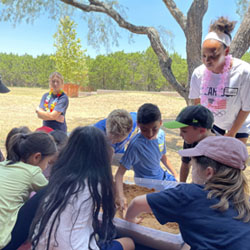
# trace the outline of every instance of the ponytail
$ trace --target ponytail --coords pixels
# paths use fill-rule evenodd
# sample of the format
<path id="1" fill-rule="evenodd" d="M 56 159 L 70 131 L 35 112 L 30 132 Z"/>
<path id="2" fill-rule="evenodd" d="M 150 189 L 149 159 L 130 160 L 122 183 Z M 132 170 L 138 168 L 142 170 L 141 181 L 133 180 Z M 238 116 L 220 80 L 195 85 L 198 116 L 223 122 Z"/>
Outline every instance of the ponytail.
<path id="1" fill-rule="evenodd" d="M 28 158 L 33 154 L 39 152 L 41 153 L 42 157 L 48 156 L 54 154 L 57 150 L 55 143 L 52 137 L 49 135 L 43 132 L 35 132 L 27 134 L 18 133 L 12 136 L 7 146 L 7 153 L 8 157 L 7 160 L 11 161 L 7 164 L 12 164 L 17 162 L 20 161 L 27 162 Z"/>
<path id="2" fill-rule="evenodd" d="M 30 129 L 26 126 L 23 126 L 19 127 L 15 127 L 10 130 L 6 138 L 5 142 L 5 146 L 7 153 L 6 159 L 9 160 L 10 158 L 8 154 L 8 147 L 11 137 L 19 133 L 26 134 L 31 133 Z"/>

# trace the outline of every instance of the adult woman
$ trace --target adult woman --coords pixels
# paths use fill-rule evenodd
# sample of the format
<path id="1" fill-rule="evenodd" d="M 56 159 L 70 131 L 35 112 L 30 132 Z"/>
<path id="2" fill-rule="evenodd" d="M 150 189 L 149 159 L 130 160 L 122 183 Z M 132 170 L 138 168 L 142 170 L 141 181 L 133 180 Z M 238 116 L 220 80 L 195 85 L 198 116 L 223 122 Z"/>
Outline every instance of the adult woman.
<path id="1" fill-rule="evenodd" d="M 217 133 L 228 136 L 235 137 L 246 143 L 250 132 L 250 117 L 248 117 L 250 110 L 250 83 L 250 65 L 240 59 L 234 58 L 229 54 L 229 48 L 231 40 L 231 36 L 230 34 L 234 28 L 236 22 L 231 22 L 227 19 L 221 16 L 219 19 L 210 25 L 210 29 L 202 44 L 202 56 L 203 64 L 195 69 L 192 76 L 189 98 L 194 99 L 194 103 L 196 104 L 200 103 L 212 111 L 215 119 L 213 130 Z"/>
<path id="2" fill-rule="evenodd" d="M 44 94 L 42 98 L 39 107 L 36 109 L 37 117 L 43 120 L 43 126 L 46 126 L 51 128 L 55 130 L 61 130 L 65 132 L 67 132 L 67 127 L 65 119 L 66 111 L 68 107 L 68 98 L 66 94 L 62 90 L 64 82 L 61 74 L 57 72 L 54 72 L 50 75 L 49 80 L 50 91 Z"/>

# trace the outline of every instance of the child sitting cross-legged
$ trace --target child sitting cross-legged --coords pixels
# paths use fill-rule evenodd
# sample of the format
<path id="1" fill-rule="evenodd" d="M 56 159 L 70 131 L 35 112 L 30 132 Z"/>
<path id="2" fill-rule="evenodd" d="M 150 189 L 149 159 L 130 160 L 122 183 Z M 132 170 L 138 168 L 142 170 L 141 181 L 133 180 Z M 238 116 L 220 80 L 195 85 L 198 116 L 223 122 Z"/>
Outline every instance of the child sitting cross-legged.
<path id="1" fill-rule="evenodd" d="M 136 177 L 144 178 L 161 180 L 176 181 L 177 176 L 176 172 L 169 162 L 166 156 L 166 150 L 165 135 L 164 131 L 160 129 L 162 124 L 161 113 L 159 109 L 156 105 L 149 103 L 145 103 L 138 109 L 137 116 L 137 124 L 140 130 L 140 133 L 136 134 L 131 140 L 120 162 L 120 165 L 116 173 L 115 177 L 117 197 L 117 202 L 119 207 L 121 211 L 125 211 L 127 204 L 126 199 L 124 195 L 123 188 L 123 177 L 126 171 L 131 169 L 132 165 Z M 168 171 L 164 171 L 160 165 L 161 161 L 166 167 L 173 175 L 169 174 Z"/>
<path id="2" fill-rule="evenodd" d="M 143 212 L 152 212 L 161 225 L 170 222 L 178 222 L 183 239 L 192 249 L 208 249 L 245 250 L 249 249 L 250 235 L 250 206 L 247 180 L 243 172 L 245 168 L 248 155 L 246 146 L 239 140 L 231 137 L 217 136 L 209 136 L 201 141 L 194 148 L 186 149 L 179 151 L 180 156 L 191 157 L 192 161 L 192 184 L 183 183 L 174 188 L 167 189 L 161 192 L 138 196 L 133 200 L 128 208 L 125 219 L 131 222 L 139 222 L 138 215 Z"/>

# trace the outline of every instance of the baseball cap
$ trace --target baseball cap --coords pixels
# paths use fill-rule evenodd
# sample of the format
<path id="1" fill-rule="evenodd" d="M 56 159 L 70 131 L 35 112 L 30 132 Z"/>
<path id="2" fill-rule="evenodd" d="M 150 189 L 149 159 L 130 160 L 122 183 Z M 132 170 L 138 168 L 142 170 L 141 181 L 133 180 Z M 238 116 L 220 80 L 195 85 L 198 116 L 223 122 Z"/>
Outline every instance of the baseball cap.
<path id="1" fill-rule="evenodd" d="M 246 147 L 244 143 L 237 139 L 232 137 L 222 136 L 208 136 L 199 142 L 194 148 L 186 149 L 178 151 L 181 156 L 186 157 L 205 156 L 225 165 L 230 167 L 239 169 L 243 170 L 246 168 L 246 164 L 248 157 L 248 152 Z"/>
<path id="2" fill-rule="evenodd" d="M 193 106 L 188 106 L 186 107 L 180 112 L 175 121 L 166 122 L 162 125 L 167 128 L 180 128 L 190 126 L 200 127 L 208 129 L 211 129 L 214 121 L 214 119 L 213 115 L 211 111 L 205 107 L 201 105 L 191 105 Z"/>
<path id="3" fill-rule="evenodd" d="M 6 93 L 10 91 L 2 82 L 1 77 L 0 75 L 0 93 Z"/>
<path id="4" fill-rule="evenodd" d="M 54 129 L 51 128 L 46 126 L 43 126 L 38 128 L 37 127 L 36 131 L 42 131 L 48 133 L 52 132 Z"/>

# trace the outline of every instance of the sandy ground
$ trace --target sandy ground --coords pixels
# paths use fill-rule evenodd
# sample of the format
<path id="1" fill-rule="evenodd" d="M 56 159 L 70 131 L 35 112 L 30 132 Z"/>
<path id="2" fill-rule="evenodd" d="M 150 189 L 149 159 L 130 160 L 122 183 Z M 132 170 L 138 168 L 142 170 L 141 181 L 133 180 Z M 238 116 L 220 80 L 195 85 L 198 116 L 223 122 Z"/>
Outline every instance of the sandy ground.
<path id="1" fill-rule="evenodd" d="M 101 94 L 97 93 L 80 93 L 79 98 L 70 98 L 66 118 L 68 126 L 68 131 L 72 131 L 75 127 L 80 126 L 90 125 L 106 117 L 113 110 L 118 108 L 127 110 L 130 112 L 136 112 L 141 105 L 145 103 L 154 103 L 160 108 L 162 115 L 163 121 L 173 120 L 182 108 L 186 106 L 184 99 L 176 94 L 161 94 L 146 92 L 114 92 Z M 35 108 L 39 105 L 42 94 L 46 92 L 46 90 L 38 88 L 11 88 L 11 92 L 6 94 L 1 94 L 1 99 L 0 112 L 1 116 L 0 121 L 0 149 L 4 152 L 4 144 L 7 133 L 9 132 L 11 128 L 21 126 L 27 126 L 32 130 L 34 130 L 42 125 L 42 121 L 36 117 Z M 179 134 L 179 129 L 164 129 L 166 133 L 167 156 L 178 173 L 181 162 L 178 152 L 182 147 L 183 142 Z M 250 178 L 250 168 L 246 168 L 245 174 Z M 130 177 L 134 176 L 132 171 L 127 171 L 126 176 Z M 250 142 L 248 141 L 247 146 L 250 154 Z M 113 167 L 113 171 L 116 172 L 116 167 Z"/>

